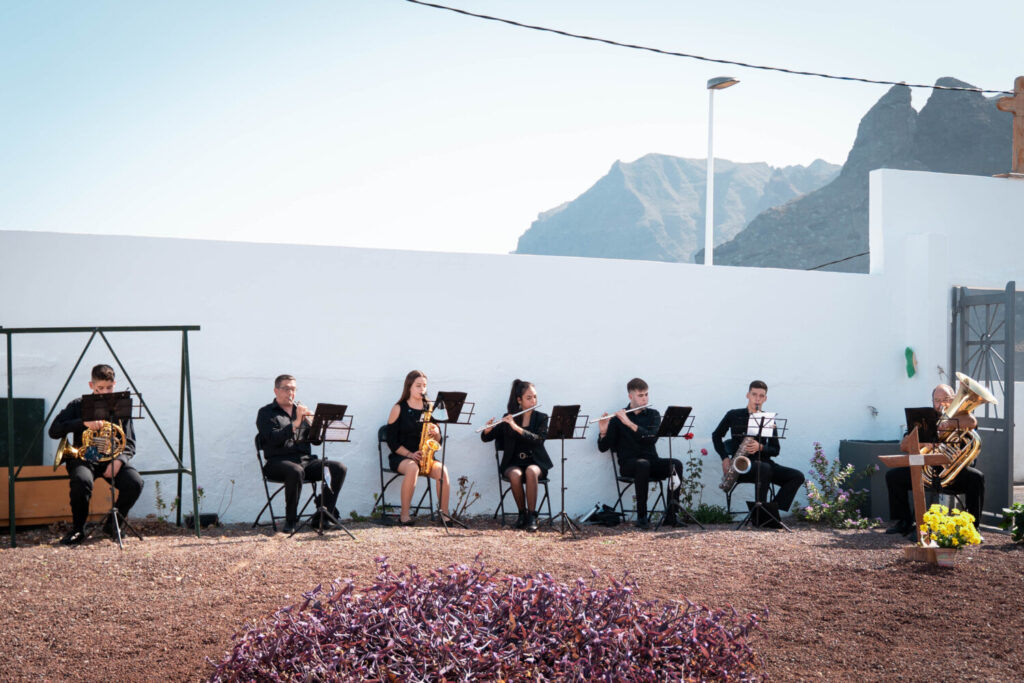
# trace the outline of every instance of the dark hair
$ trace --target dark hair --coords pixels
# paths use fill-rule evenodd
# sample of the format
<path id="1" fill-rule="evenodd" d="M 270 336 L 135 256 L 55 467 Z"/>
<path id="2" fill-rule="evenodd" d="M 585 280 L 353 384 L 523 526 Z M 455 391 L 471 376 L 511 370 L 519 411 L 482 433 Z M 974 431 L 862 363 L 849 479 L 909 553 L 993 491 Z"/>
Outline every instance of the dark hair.
<path id="1" fill-rule="evenodd" d="M 767 391 L 768 388 L 766 382 L 759 380 L 753 380 L 748 387 L 748 391 L 755 389 L 761 389 Z"/>
<path id="2" fill-rule="evenodd" d="M 289 374 L 281 374 L 275 378 L 274 383 L 274 389 L 280 388 L 281 384 L 285 382 L 290 380 L 295 382 L 295 377 Z"/>
<path id="3" fill-rule="evenodd" d="M 527 381 L 521 380 L 517 378 L 513 381 L 507 406 L 507 414 L 513 414 L 522 410 L 518 401 L 528 389 L 534 387 L 532 383 Z"/>
<path id="4" fill-rule="evenodd" d="M 422 371 L 416 370 L 412 370 L 407 375 L 404 381 L 403 390 L 398 403 L 406 402 L 411 396 L 411 386 L 420 377 L 426 378 L 427 376 Z"/>
<path id="5" fill-rule="evenodd" d="M 113 369 L 111 366 L 104 364 L 98 364 L 91 369 L 91 377 L 93 381 L 115 381 L 115 374 Z"/>
<path id="6" fill-rule="evenodd" d="M 632 378 L 627 384 L 627 391 L 630 392 L 648 390 L 649 388 L 647 383 L 643 379 L 639 378 Z"/>

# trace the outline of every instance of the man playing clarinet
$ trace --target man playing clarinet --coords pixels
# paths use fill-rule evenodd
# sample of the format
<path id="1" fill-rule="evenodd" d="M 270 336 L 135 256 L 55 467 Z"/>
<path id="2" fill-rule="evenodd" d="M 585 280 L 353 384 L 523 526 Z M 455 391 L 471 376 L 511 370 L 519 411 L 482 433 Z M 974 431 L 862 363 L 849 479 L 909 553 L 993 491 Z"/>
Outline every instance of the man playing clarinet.
<path id="1" fill-rule="evenodd" d="M 766 502 L 769 486 L 773 484 L 779 487 L 773 501 L 780 513 L 789 510 L 798 491 L 805 481 L 804 475 L 798 470 L 780 465 L 771 459 L 780 454 L 779 440 L 775 434 L 767 438 L 746 438 L 751 415 L 760 412 L 767 397 L 767 385 L 764 381 L 756 380 L 750 383 L 746 396 L 748 405 L 727 412 L 712 434 L 713 446 L 722 459 L 723 476 L 729 473 L 735 452 L 730 452 L 723 439 L 727 432 L 731 434 L 731 448 L 741 452 L 751 460 L 750 470 L 738 476 L 737 482 L 756 483 L 755 499 L 762 504 Z"/>
<path id="2" fill-rule="evenodd" d="M 266 458 L 263 470 L 268 480 L 284 483 L 285 489 L 286 522 L 284 528 L 284 533 L 293 533 L 298 522 L 298 502 L 304 482 L 324 479 L 322 506 L 329 511 L 334 510 L 335 503 L 347 473 L 347 467 L 338 461 L 326 460 L 326 467 L 330 476 L 324 477 L 324 463 L 311 454 L 311 442 L 309 433 L 313 412 L 296 401 L 297 382 L 293 375 L 283 374 L 275 378 L 274 387 L 275 400 L 258 410 L 256 423 Z M 309 525 L 318 527 L 319 521 L 316 515 Z M 334 524 L 329 519 L 325 519 L 324 528 Z"/>
<path id="3" fill-rule="evenodd" d="M 649 385 L 641 378 L 634 378 L 627 383 L 629 405 L 610 416 L 606 412 L 599 423 L 598 449 L 606 453 L 610 448 L 616 453 L 621 474 L 633 478 L 636 497 L 637 514 L 636 527 L 643 529 L 649 528 L 647 502 L 650 481 L 660 481 L 670 478 L 673 472 L 681 479 L 683 472 L 682 463 L 676 459 L 659 458 L 655 446 L 661 419 L 660 412 L 648 406 Z M 675 526 L 679 524 L 677 513 L 679 502 L 679 488 L 670 487 L 668 510 L 664 522 L 666 526 Z"/>

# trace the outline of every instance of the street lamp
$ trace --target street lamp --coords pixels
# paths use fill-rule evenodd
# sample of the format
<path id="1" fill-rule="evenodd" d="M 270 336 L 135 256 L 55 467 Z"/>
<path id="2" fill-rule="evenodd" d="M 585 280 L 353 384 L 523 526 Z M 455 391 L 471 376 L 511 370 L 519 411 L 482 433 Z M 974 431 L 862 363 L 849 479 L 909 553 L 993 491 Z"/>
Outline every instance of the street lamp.
<path id="1" fill-rule="evenodd" d="M 718 77 L 707 80 L 707 87 L 709 94 L 708 136 L 708 148 L 706 194 L 705 229 L 705 247 L 704 264 L 709 266 L 713 264 L 713 201 L 714 195 L 713 191 L 714 171 L 713 142 L 713 104 L 715 91 L 727 88 L 738 83 L 738 79 L 731 77 Z"/>

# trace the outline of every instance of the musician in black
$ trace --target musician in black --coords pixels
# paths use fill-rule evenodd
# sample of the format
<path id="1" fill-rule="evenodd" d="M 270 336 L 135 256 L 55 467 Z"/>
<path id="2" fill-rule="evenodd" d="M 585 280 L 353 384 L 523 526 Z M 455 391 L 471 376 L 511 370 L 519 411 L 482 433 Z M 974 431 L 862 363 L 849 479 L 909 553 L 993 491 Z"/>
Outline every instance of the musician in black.
<path id="1" fill-rule="evenodd" d="M 125 518 L 143 490 L 143 480 L 130 461 L 135 453 L 135 438 L 132 421 L 129 417 L 121 426 L 126 436 L 123 451 L 114 459 L 103 462 L 92 462 L 87 459 L 66 457 L 64 462 L 69 476 L 69 491 L 72 514 L 72 530 L 60 540 L 64 545 L 77 545 L 85 540 L 85 529 L 95 477 L 100 476 L 112 483 L 117 491 L 116 508 Z M 83 432 L 87 429 L 97 432 L 104 426 L 102 421 L 82 422 L 82 398 L 76 398 L 61 411 L 50 425 L 48 432 L 51 438 L 60 439 L 71 433 L 73 447 L 81 447 Z M 89 386 L 93 394 L 112 394 L 115 386 L 115 374 L 112 366 L 101 364 L 92 368 Z M 113 536 L 113 521 L 109 519 L 103 530 Z"/>
<path id="2" fill-rule="evenodd" d="M 293 375 L 283 374 L 275 378 L 274 385 L 275 400 L 258 410 L 256 424 L 266 459 L 262 470 L 269 480 L 284 483 L 286 519 L 283 533 L 293 533 L 298 522 L 298 502 L 305 481 L 317 481 L 323 478 L 324 463 L 311 453 L 311 443 L 318 446 L 320 442 L 312 440 L 309 431 L 314 413 L 296 401 L 297 382 Z M 332 460 L 325 460 L 329 474 L 322 489 L 322 506 L 332 512 L 347 473 L 346 465 Z M 332 526 L 333 522 L 328 518 L 323 520 L 325 529 Z M 311 526 L 319 526 L 320 521 L 315 514 Z"/>
<path id="3" fill-rule="evenodd" d="M 756 483 L 755 500 L 766 504 L 769 486 L 773 484 L 778 487 L 776 494 L 772 501 L 780 513 L 789 510 L 798 491 L 805 481 L 803 473 L 796 469 L 780 465 L 772 460 L 780 454 L 780 444 L 773 428 L 771 437 L 756 439 L 743 439 L 747 434 L 750 415 L 761 411 L 767 396 L 767 385 L 764 381 L 756 380 L 750 383 L 746 396 L 747 406 L 728 411 L 712 434 L 713 446 L 722 459 L 723 476 L 729 472 L 735 452 L 730 452 L 730 448 L 741 451 L 751 460 L 751 469 L 746 473 L 738 476 L 737 482 Z M 727 447 L 723 439 L 727 433 L 731 434 L 731 444 Z"/>
<path id="4" fill-rule="evenodd" d="M 539 480 L 545 477 L 553 465 L 544 446 L 548 428 L 548 415 L 534 409 L 538 402 L 537 393 L 532 383 L 517 379 L 513 382 L 507 406 L 507 411 L 501 421 L 489 420 L 481 435 L 483 442 L 490 442 L 498 439 L 503 455 L 499 465 L 499 473 L 508 480 L 519 512 L 516 528 L 536 531 L 538 527 L 537 501 Z M 512 417 L 516 413 L 523 414 Z"/>
<path id="5" fill-rule="evenodd" d="M 392 407 L 387 421 L 386 438 L 390 449 L 389 464 L 391 470 L 402 475 L 400 525 L 411 526 L 416 522 L 410 516 L 410 506 L 420 472 L 420 464 L 423 454 L 419 451 L 423 427 L 422 417 L 427 407 L 426 393 L 427 389 L 427 377 L 422 371 L 414 370 L 407 374 L 399 401 Z M 437 458 L 427 476 L 438 481 L 438 494 L 442 516 L 448 516 L 450 483 L 448 471 Z M 429 437 L 440 444 L 442 439 L 440 431 L 436 424 L 429 424 Z"/>
<path id="6" fill-rule="evenodd" d="M 633 478 L 636 497 L 637 514 L 636 527 L 649 528 L 647 501 L 650 482 L 668 479 L 675 473 L 681 480 L 683 472 L 682 463 L 678 460 L 658 457 L 655 444 L 661 420 L 660 412 L 648 407 L 649 385 L 638 377 L 627 382 L 629 405 L 610 416 L 604 412 L 599 423 L 598 449 L 604 453 L 610 449 L 616 453 L 621 475 Z M 678 526 L 679 487 L 669 486 L 668 511 L 664 521 L 665 526 Z"/>
<path id="7" fill-rule="evenodd" d="M 915 517 L 907 496 L 913 487 L 909 467 L 897 467 L 888 469 L 885 476 L 889 500 L 890 517 L 894 524 L 885 533 L 905 535 L 916 541 L 915 526 Z M 964 494 L 966 511 L 975 517 L 975 525 L 980 524 L 983 506 L 984 486 L 984 474 L 975 467 L 964 467 L 953 481 L 944 488 L 952 492 Z M 977 420 L 969 413 L 961 414 L 940 422 L 941 414 L 952 402 L 955 393 L 951 386 L 941 383 L 932 391 L 932 406 L 935 411 L 934 420 L 938 424 L 939 436 L 943 437 L 953 430 L 971 431 L 977 427 Z M 933 468 L 933 475 L 937 475 L 939 468 Z M 933 451 L 936 445 L 932 443 Z"/>

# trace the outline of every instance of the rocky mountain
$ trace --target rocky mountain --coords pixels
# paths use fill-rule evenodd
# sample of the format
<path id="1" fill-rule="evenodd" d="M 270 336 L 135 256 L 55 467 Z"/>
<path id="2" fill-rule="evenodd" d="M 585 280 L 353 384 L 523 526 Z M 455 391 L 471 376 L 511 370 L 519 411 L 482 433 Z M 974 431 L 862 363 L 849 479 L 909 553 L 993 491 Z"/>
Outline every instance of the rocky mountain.
<path id="1" fill-rule="evenodd" d="M 806 167 L 773 168 L 764 163 L 741 164 L 715 159 L 715 263 L 723 264 L 804 269 L 868 252 L 868 172 L 880 168 L 986 175 L 1009 170 L 1012 115 L 998 111 L 993 100 L 976 93 L 935 90 L 919 113 L 912 107 L 909 87 L 894 86 L 862 117 L 854 144 L 842 169 L 819 160 Z M 632 163 L 615 162 L 609 172 L 580 197 L 542 214 L 520 238 L 516 253 L 548 254 L 674 261 L 702 261 L 706 161 L 650 154 Z M 824 268 L 852 272 L 867 272 L 867 254 Z M 971 86 L 951 77 L 937 80 L 940 86 Z"/>
<path id="2" fill-rule="evenodd" d="M 919 113 L 912 108 L 910 88 L 895 85 L 862 117 L 854 144 L 839 175 L 829 184 L 789 203 L 763 211 L 730 241 L 715 249 L 715 263 L 739 265 L 804 269 L 868 252 L 868 171 L 885 168 L 982 175 L 992 175 L 1009 170 L 1012 116 L 997 109 L 993 100 L 976 93 L 935 90 Z M 868 272 L 867 254 L 824 268 L 849 272 Z M 971 86 L 952 78 L 941 78 L 937 86 Z M 700 262 L 703 258 L 703 249 L 695 257 Z"/>
<path id="3" fill-rule="evenodd" d="M 687 159 L 657 154 L 649 154 L 631 163 L 615 162 L 607 174 L 575 200 L 543 213 L 520 238 L 516 253 L 586 256 L 671 261 L 691 261 L 699 246 L 703 246 L 704 208 L 706 185 L 706 160 Z M 739 163 L 715 159 L 715 227 L 716 245 L 726 242 L 735 236 L 756 216 L 768 208 L 782 204 L 821 187 L 836 177 L 840 167 L 818 160 L 808 166 L 772 167 L 765 163 Z"/>

